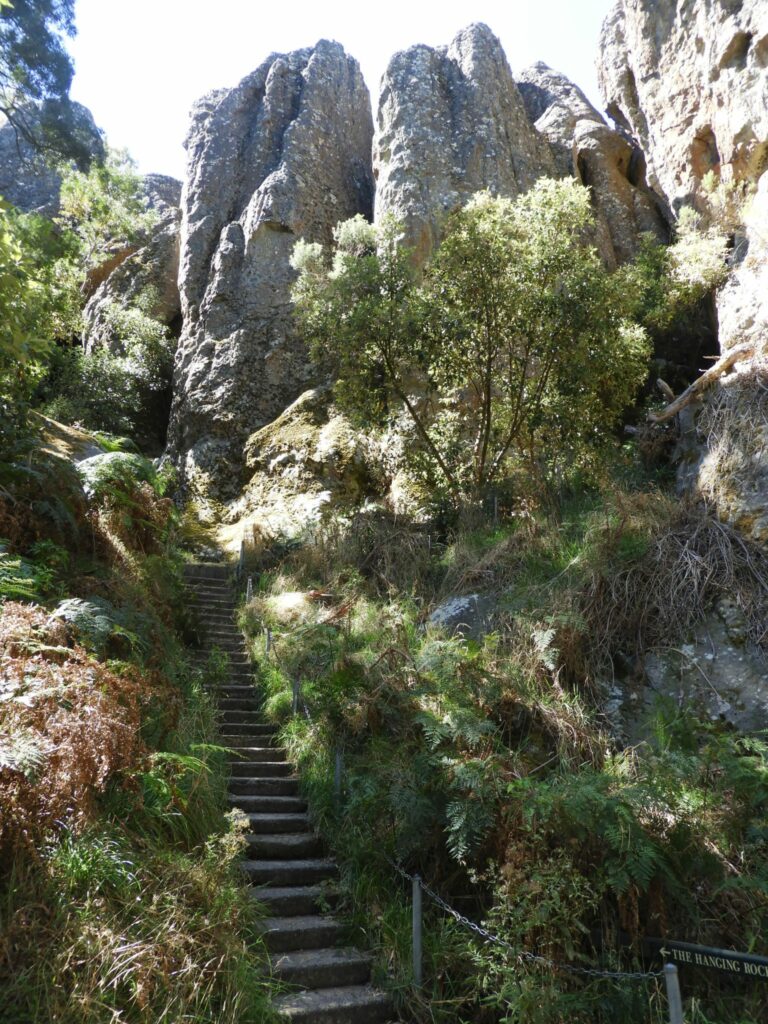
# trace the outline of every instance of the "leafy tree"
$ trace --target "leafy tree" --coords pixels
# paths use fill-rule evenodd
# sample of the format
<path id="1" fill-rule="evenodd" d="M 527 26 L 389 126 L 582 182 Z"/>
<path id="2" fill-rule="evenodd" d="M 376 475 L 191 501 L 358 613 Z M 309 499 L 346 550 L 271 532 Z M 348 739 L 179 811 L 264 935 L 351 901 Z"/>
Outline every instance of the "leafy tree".
<path id="1" fill-rule="evenodd" d="M 87 167 L 92 159 L 103 159 L 101 139 L 83 110 L 68 99 L 74 70 L 72 61 L 63 44 L 63 38 L 75 36 L 74 0 L 1 0 L 0 5 L 0 110 L 16 130 L 19 136 L 36 150 L 73 160 L 81 167 Z"/>
<path id="2" fill-rule="evenodd" d="M 62 228 L 73 233 L 77 241 L 76 273 L 80 280 L 81 291 L 86 292 L 94 283 L 94 277 L 102 266 L 125 250 L 137 247 L 156 220 L 156 214 L 148 208 L 142 185 L 142 180 L 127 152 L 109 148 L 104 164 L 93 164 L 87 172 L 71 166 L 63 167 L 60 197 L 60 213 L 56 221 Z"/>
<path id="3" fill-rule="evenodd" d="M 595 251 L 581 241 L 592 217 L 587 190 L 573 182 L 542 180 L 527 194 L 511 201 L 480 194 L 450 220 L 446 236 L 417 285 L 409 253 L 398 244 L 398 226 L 389 220 L 375 228 L 356 219 L 337 228 L 335 253 L 329 269 L 320 246 L 298 243 L 292 264 L 300 272 L 294 293 L 298 316 L 318 361 L 333 359 L 340 402 L 363 418 L 384 411 L 393 397 L 403 404 L 414 426 L 421 453 L 436 479 L 455 493 L 479 494 L 502 474 L 513 456 L 539 468 L 584 464 L 607 439 L 644 378 L 649 351 L 645 331 L 629 320 L 623 280 L 606 272 Z"/>

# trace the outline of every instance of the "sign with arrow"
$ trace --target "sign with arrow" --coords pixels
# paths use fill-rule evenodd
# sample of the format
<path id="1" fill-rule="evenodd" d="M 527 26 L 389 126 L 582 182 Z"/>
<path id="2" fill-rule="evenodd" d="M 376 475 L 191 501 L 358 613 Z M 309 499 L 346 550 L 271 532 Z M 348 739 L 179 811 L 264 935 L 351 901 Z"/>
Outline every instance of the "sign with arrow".
<path id="1" fill-rule="evenodd" d="M 645 939 L 643 944 L 652 948 L 666 961 L 681 966 L 687 965 L 718 970 L 746 977 L 768 980 L 768 957 L 709 947 L 671 940 Z"/>

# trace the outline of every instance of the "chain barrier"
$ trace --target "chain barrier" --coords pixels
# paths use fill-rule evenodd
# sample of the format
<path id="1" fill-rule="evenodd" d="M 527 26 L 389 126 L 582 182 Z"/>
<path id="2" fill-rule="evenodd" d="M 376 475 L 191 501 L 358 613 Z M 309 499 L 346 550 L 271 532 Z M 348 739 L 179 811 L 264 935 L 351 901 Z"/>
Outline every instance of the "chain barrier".
<path id="1" fill-rule="evenodd" d="M 401 877 L 412 883 L 418 881 L 422 889 L 434 903 L 461 925 L 479 936 L 484 941 L 504 948 L 513 954 L 518 960 L 543 966 L 576 975 L 602 978 L 638 980 L 658 979 L 664 977 L 664 970 L 626 972 L 584 967 L 572 964 L 560 963 L 546 957 L 523 950 L 519 950 L 506 940 L 463 915 L 449 904 L 418 876 L 412 875 L 385 854 L 385 858 L 390 865 Z"/>

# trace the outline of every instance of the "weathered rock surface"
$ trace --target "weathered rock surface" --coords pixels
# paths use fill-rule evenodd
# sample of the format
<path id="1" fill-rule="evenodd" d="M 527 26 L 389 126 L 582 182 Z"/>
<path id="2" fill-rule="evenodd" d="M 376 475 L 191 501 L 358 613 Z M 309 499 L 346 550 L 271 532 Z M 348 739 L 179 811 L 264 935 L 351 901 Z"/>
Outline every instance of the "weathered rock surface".
<path id="1" fill-rule="evenodd" d="M 727 178 L 756 180 L 768 165 L 768 7 L 763 0 L 619 0 L 603 25 L 598 73 L 609 115 L 634 136 L 648 159 L 649 182 L 675 206 L 695 196 L 701 177 L 711 169 Z"/>
<path id="2" fill-rule="evenodd" d="M 158 218 L 146 243 L 138 248 L 130 247 L 123 252 L 110 272 L 96 288 L 84 310 L 85 323 L 83 341 L 89 353 L 103 346 L 119 354 L 120 345 L 110 326 L 110 311 L 113 306 L 128 306 L 149 292 L 153 299 L 145 311 L 173 329 L 178 329 L 181 312 L 181 305 L 178 284 L 181 212 L 180 208 L 181 184 L 175 179 L 160 175 L 146 175 L 142 181 L 149 208 L 156 212 Z"/>
<path id="3" fill-rule="evenodd" d="M 733 257 L 733 268 L 726 283 L 717 295 L 720 348 L 724 351 L 741 342 L 752 342 L 758 351 L 768 355 L 768 173 L 764 173 L 760 179 L 756 193 L 747 209 L 744 236 L 736 239 Z"/>
<path id="4" fill-rule="evenodd" d="M 474 593 L 449 598 L 441 603 L 431 612 L 427 621 L 430 626 L 440 629 L 453 636 L 460 636 L 466 639 L 479 639 L 492 629 L 493 614 L 497 603 L 493 596 Z"/>
<path id="5" fill-rule="evenodd" d="M 393 56 L 382 80 L 374 148 L 374 167 L 377 180 L 376 218 L 390 212 L 405 223 L 407 243 L 414 248 L 417 260 L 424 262 L 440 238 L 441 225 L 447 214 L 462 206 L 477 190 L 488 189 L 496 195 L 514 196 L 527 190 L 541 175 L 556 175 L 555 161 L 547 141 L 531 126 L 500 42 L 487 26 L 475 23 L 459 33 L 448 47 L 414 46 Z"/>
<path id="6" fill-rule="evenodd" d="M 254 433 L 245 444 L 245 462 L 249 478 L 242 497 L 230 510 L 230 519 L 255 521 L 262 532 L 272 535 L 294 536 L 319 519 L 331 505 L 342 503 L 359 504 L 376 489 L 375 482 L 377 453 L 365 434 L 354 428 L 332 404 L 330 388 L 324 387 L 306 391 L 274 421 Z"/>
<path id="7" fill-rule="evenodd" d="M 648 160 L 649 175 L 676 209 L 684 202 L 696 202 L 702 178 L 710 171 L 722 179 L 758 184 L 742 232 L 735 235 L 729 279 L 716 295 L 719 346 L 723 352 L 743 342 L 751 343 L 754 351 L 706 393 L 702 402 L 686 411 L 687 439 L 696 437 L 700 446 L 683 445 L 687 457 L 679 467 L 679 483 L 710 501 L 721 516 L 757 542 L 768 543 L 768 436 L 764 396 L 768 373 L 768 140 L 768 7 L 760 0 L 692 0 L 682 6 L 670 0 L 619 0 L 603 26 L 600 77 L 609 113 L 640 142 Z"/>
<path id="8" fill-rule="evenodd" d="M 606 264 L 613 267 L 636 256 L 640 232 L 649 232 L 662 241 L 668 240 L 668 226 L 661 199 L 646 185 L 644 159 L 639 149 L 624 135 L 609 127 L 581 90 L 566 77 L 540 62 L 522 71 L 518 79 L 518 87 L 531 123 L 551 144 L 559 176 L 572 176 L 591 188 L 596 219 L 595 242 Z"/>
<path id="9" fill-rule="evenodd" d="M 235 88 L 211 93 L 196 104 L 187 141 L 188 174 L 182 199 L 180 286 L 184 326 L 176 362 L 170 449 L 192 487 L 226 497 L 238 493 L 243 444 L 250 434 L 279 415 L 306 387 L 311 374 L 306 351 L 294 331 L 290 317 L 291 251 L 298 237 L 330 245 L 335 224 L 358 213 L 372 217 L 373 191 L 370 155 L 373 128 L 369 96 L 358 65 L 336 42 L 320 41 L 315 47 L 270 57 Z"/>
<path id="10" fill-rule="evenodd" d="M 648 737 L 648 720 L 658 711 L 659 699 L 706 720 L 725 723 L 744 732 L 756 732 L 768 728 L 768 663 L 765 653 L 748 642 L 746 620 L 734 601 L 724 597 L 710 612 L 701 624 L 673 650 L 647 654 L 643 660 L 643 683 L 610 686 L 603 709 L 611 729 L 623 743 L 636 743 Z"/>
<path id="11" fill-rule="evenodd" d="M 3 119 L 0 125 L 0 196 L 24 212 L 33 212 L 52 217 L 58 212 L 61 178 L 52 165 L 20 135 L 7 120 Z M 78 122 L 78 131 L 86 136 L 92 135 L 94 153 L 98 151 L 102 145 L 101 135 L 89 110 L 78 103 L 71 103 L 73 115 Z M 33 126 L 38 116 L 34 108 L 25 115 Z"/>

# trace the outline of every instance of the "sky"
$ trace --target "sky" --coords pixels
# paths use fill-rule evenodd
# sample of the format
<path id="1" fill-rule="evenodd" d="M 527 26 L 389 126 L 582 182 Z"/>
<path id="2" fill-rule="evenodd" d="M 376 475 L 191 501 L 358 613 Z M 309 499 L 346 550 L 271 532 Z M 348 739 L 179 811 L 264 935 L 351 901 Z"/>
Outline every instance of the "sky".
<path id="1" fill-rule="evenodd" d="M 382 0 L 378 3 L 343 0 L 167 0 L 76 0 L 77 37 L 69 44 L 76 68 L 71 97 L 89 107 L 113 146 L 127 148 L 143 173 L 156 172 L 183 178 L 185 162 L 183 143 L 192 102 L 213 88 L 234 86 L 269 54 L 310 46 L 322 37 L 338 40 L 360 63 L 375 106 L 380 79 L 392 54 L 414 44 L 445 45 L 459 29 L 474 21 L 485 21 L 501 39 L 513 72 L 541 59 L 579 84 L 598 109 L 602 109 L 594 65 L 601 22 L 612 6 L 612 0 L 403 0 Z"/>

